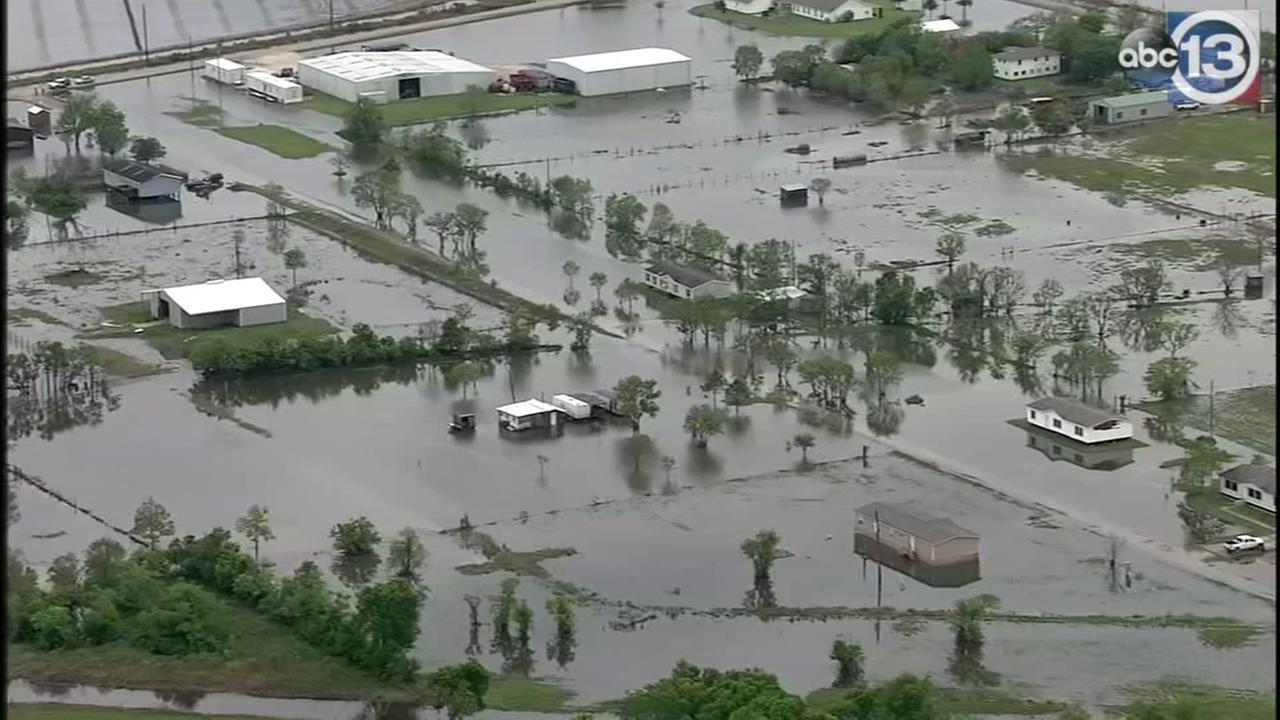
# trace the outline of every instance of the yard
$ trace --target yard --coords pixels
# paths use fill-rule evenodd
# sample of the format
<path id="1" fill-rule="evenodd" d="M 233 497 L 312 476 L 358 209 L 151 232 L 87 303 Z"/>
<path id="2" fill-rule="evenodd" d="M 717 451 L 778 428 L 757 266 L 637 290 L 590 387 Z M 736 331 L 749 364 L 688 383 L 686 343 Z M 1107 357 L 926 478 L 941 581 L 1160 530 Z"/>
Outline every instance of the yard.
<path id="1" fill-rule="evenodd" d="M 554 93 L 491 93 L 486 91 L 394 101 L 378 106 L 381 113 L 389 126 L 406 126 L 426 123 L 431 121 L 488 114 L 523 111 L 543 107 L 571 105 L 577 101 L 577 96 Z M 348 101 L 321 93 L 311 93 L 300 107 L 340 117 L 344 116 L 353 105 Z"/>
<path id="2" fill-rule="evenodd" d="M 1016 153 L 1005 155 L 1003 160 L 1020 171 L 1034 170 L 1041 175 L 1063 180 L 1097 192 L 1145 192 L 1177 195 L 1206 186 L 1245 189 L 1275 198 L 1276 182 L 1273 166 L 1275 151 L 1275 116 L 1244 111 L 1225 115 L 1170 119 L 1113 131 L 1121 135 L 1114 146 L 1108 143 L 1107 155 Z M 1106 143 L 1109 139 L 1105 133 L 1095 138 Z"/>
<path id="3" fill-rule="evenodd" d="M 226 127 L 216 130 L 221 135 L 263 148 L 278 156 L 288 159 L 300 159 L 314 157 L 327 151 L 329 146 L 289 128 L 280 126 L 260 124 L 256 126 L 234 127 Z"/>
<path id="4" fill-rule="evenodd" d="M 849 22 L 826 23 L 786 13 L 767 17 L 751 15 L 720 9 L 713 2 L 693 7 L 690 14 L 723 22 L 740 28 L 760 31 L 771 35 L 784 36 L 826 38 L 841 38 L 874 33 L 885 30 L 899 20 L 905 18 L 919 18 L 920 12 L 899 10 L 890 4 L 883 5 L 883 15 L 879 18 Z"/>
<path id="5" fill-rule="evenodd" d="M 1184 414 L 1182 420 L 1186 426 L 1207 433 L 1210 427 L 1210 407 L 1213 409 L 1213 429 L 1215 434 L 1273 457 L 1276 453 L 1276 385 L 1267 385 L 1216 393 L 1211 400 L 1207 395 L 1194 396 L 1186 401 L 1181 409 Z M 1153 402 L 1134 405 L 1135 409 L 1159 415 L 1178 411 L 1163 403 Z"/>
<path id="6" fill-rule="evenodd" d="M 141 333 L 134 333 L 133 328 L 109 328 L 91 331 L 82 335 L 86 339 L 110 337 L 141 337 L 167 359 L 179 359 L 188 357 L 198 349 L 224 343 L 232 347 L 255 347 L 268 340 L 284 341 L 297 340 L 334 333 L 340 330 L 323 319 L 308 316 L 290 304 L 287 322 L 246 327 L 225 327 L 195 330 L 177 328 L 165 323 L 148 324 Z M 151 323 L 143 302 L 130 302 L 119 305 L 102 308 L 101 313 L 107 320 L 124 325 Z"/>

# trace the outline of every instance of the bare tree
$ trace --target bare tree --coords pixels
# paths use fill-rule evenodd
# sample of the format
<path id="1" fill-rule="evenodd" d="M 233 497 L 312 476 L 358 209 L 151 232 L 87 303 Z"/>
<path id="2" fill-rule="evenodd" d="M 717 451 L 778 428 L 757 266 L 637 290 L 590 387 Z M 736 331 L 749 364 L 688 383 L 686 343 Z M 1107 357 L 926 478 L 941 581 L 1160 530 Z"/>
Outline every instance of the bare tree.
<path id="1" fill-rule="evenodd" d="M 1221 254 L 1213 267 L 1223 285 L 1223 295 L 1230 297 L 1233 293 L 1235 284 L 1238 282 L 1243 273 L 1243 269 L 1232 264 L 1228 258 Z"/>

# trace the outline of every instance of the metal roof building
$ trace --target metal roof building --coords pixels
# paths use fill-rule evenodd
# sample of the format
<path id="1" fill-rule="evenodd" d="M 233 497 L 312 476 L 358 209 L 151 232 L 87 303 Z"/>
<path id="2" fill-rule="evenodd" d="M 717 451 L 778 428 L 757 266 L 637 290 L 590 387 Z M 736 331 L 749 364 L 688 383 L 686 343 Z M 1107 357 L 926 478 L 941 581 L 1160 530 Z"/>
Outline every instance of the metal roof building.
<path id="1" fill-rule="evenodd" d="M 1095 122 L 1106 124 L 1114 124 L 1144 120 L 1167 116 L 1173 113 L 1173 108 L 1164 89 L 1133 93 L 1091 101 L 1089 105 L 1089 112 Z"/>
<path id="2" fill-rule="evenodd" d="M 103 182 L 109 189 L 135 199 L 167 198 L 175 200 L 179 198 L 184 180 L 180 174 L 162 166 L 144 164 L 117 158 L 109 158 L 103 161 Z"/>
<path id="3" fill-rule="evenodd" d="M 171 325 L 180 328 L 205 328 L 225 325 L 248 326 L 287 321 L 286 301 L 261 278 L 244 278 L 232 280 L 212 280 L 199 284 L 144 291 L 142 297 L 148 304 L 152 319 L 167 319 Z"/>
<path id="4" fill-rule="evenodd" d="M 298 79 L 305 87 L 352 102 L 363 97 L 379 103 L 402 99 L 464 93 L 470 85 L 486 89 L 498 73 L 488 68 L 438 51 L 345 52 L 302 60 L 298 62 Z"/>
<path id="5" fill-rule="evenodd" d="M 586 96 L 605 95 L 690 85 L 692 81 L 690 58 L 671 49 L 651 47 L 549 59 L 546 63 L 546 70 L 556 77 L 573 81 L 576 94 Z"/>

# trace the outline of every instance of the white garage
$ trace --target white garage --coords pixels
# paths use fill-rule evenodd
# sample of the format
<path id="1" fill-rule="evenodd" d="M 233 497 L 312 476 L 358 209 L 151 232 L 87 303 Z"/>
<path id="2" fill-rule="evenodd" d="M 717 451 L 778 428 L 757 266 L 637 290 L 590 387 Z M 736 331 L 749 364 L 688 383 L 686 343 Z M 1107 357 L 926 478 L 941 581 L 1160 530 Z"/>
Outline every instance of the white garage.
<path id="1" fill-rule="evenodd" d="M 546 71 L 556 77 L 573 81 L 577 95 L 596 96 L 690 85 L 692 81 L 690 58 L 674 50 L 663 48 L 640 48 L 611 52 L 549 59 L 546 64 Z"/>
<path id="2" fill-rule="evenodd" d="M 248 326 L 284 322 L 288 320 L 286 300 L 277 293 L 261 278 L 245 278 L 230 280 L 213 280 L 200 284 L 143 291 L 142 298 L 148 305 L 151 318 L 165 320 L 175 327 L 185 329 L 218 327 L 227 325 Z"/>
<path id="3" fill-rule="evenodd" d="M 362 97 L 380 103 L 403 99 L 464 93 L 470 85 L 486 89 L 498 74 L 489 68 L 438 51 L 396 51 L 392 52 L 347 52 L 306 59 L 298 61 L 298 80 L 307 88 L 352 102 Z"/>

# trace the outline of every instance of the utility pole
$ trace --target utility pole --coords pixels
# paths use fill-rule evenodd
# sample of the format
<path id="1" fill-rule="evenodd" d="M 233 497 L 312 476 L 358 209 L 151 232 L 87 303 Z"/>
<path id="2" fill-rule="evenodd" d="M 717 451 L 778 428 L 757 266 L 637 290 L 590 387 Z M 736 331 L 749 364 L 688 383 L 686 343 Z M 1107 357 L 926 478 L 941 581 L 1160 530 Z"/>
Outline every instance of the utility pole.
<path id="1" fill-rule="evenodd" d="M 191 100 L 193 108 L 194 109 L 196 99 L 195 84 L 195 68 L 192 44 L 192 39 L 190 35 L 188 35 L 188 48 L 189 70 L 191 82 Z"/>
<path id="2" fill-rule="evenodd" d="M 149 65 L 149 46 L 148 31 L 146 7 L 145 2 L 142 6 L 143 32 L 144 60 L 144 65 Z"/>
<path id="3" fill-rule="evenodd" d="M 223 83 L 219 82 L 218 81 L 217 86 L 218 105 L 219 111 L 218 119 L 220 129 L 223 125 L 222 87 Z M 222 59 L 221 45 L 221 41 L 219 41 L 216 48 L 216 54 L 219 59 Z"/>
<path id="4" fill-rule="evenodd" d="M 1211 378 L 1210 384 L 1209 409 L 1209 429 L 1211 438 L 1215 437 L 1215 407 L 1214 386 L 1214 382 Z"/>
<path id="5" fill-rule="evenodd" d="M 235 271 L 237 279 L 242 278 L 241 247 L 242 236 L 237 232 L 233 232 L 233 240 L 235 259 Z"/>

